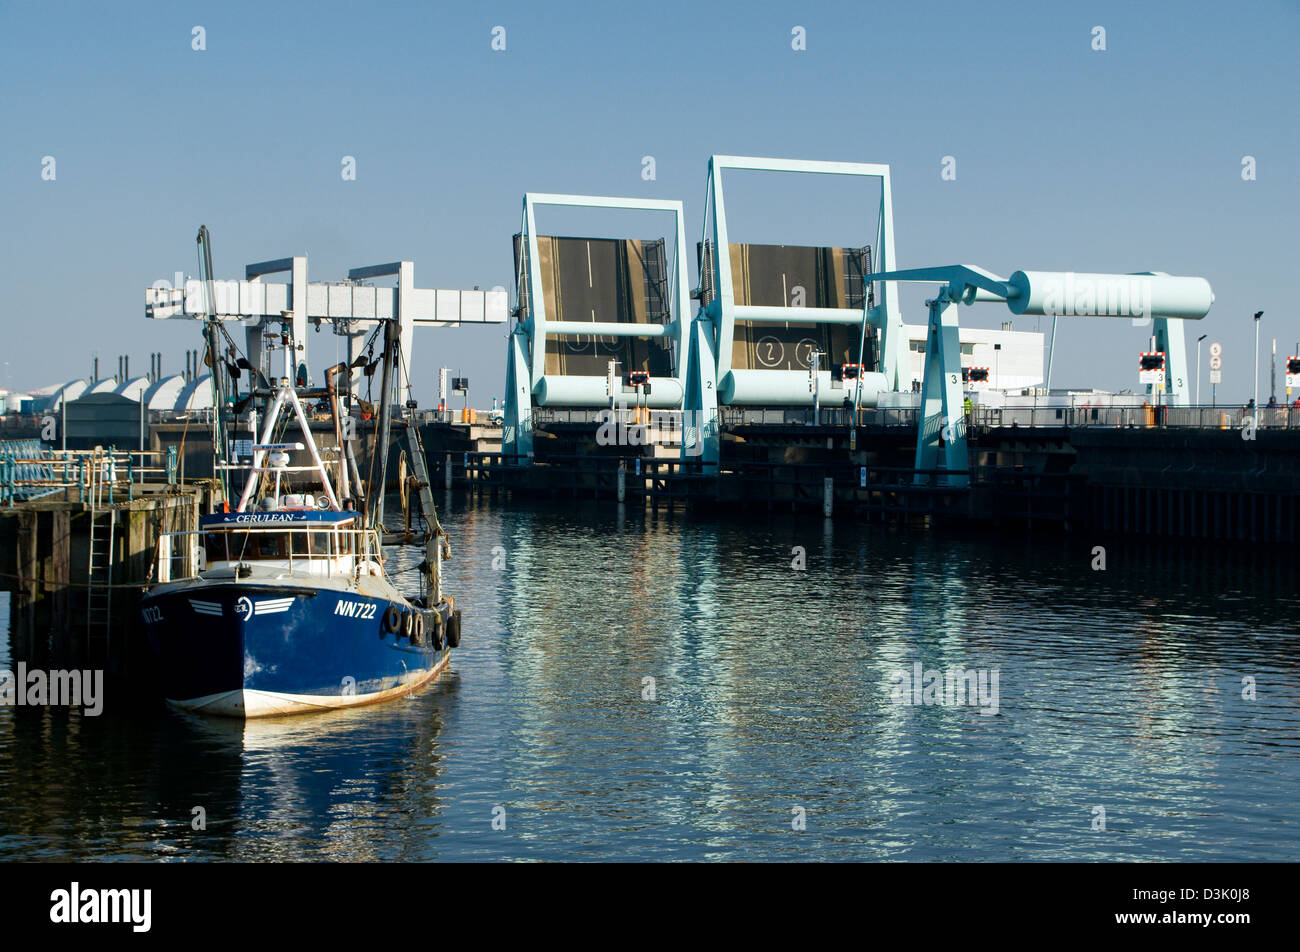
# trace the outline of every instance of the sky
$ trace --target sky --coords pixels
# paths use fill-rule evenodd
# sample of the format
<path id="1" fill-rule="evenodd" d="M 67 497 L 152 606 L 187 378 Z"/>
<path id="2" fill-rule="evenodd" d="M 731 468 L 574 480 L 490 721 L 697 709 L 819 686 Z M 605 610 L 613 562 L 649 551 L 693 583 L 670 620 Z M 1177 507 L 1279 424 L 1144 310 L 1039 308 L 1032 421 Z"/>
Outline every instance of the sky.
<path id="1" fill-rule="evenodd" d="M 149 353 L 160 350 L 167 374 L 184 370 L 184 351 L 201 346 L 198 324 L 145 320 L 144 288 L 196 268 L 194 237 L 201 223 L 211 229 L 216 276 L 237 279 L 248 262 L 307 253 L 312 280 L 341 280 L 349 267 L 411 259 L 418 287 L 515 289 L 511 247 L 525 190 L 678 199 L 685 203 L 688 242 L 700 237 L 708 156 L 719 153 L 890 164 L 899 268 L 971 263 L 1005 276 L 1018 269 L 1193 274 L 1209 279 L 1217 298 L 1208 318 L 1189 329 L 1189 364 L 1201 332 L 1224 347 L 1220 402 L 1246 400 L 1252 385 L 1253 312 L 1262 310 L 1261 393 L 1268 394 L 1268 345 L 1277 336 L 1280 358 L 1296 351 L 1300 185 L 1300 0 L 1133 2 L 669 3 L 146 3 L 0 3 L 0 387 L 22 391 L 88 375 L 94 354 L 105 377 L 129 353 L 133 374 L 147 371 Z M 726 182 L 733 241 L 858 246 L 874 241 L 875 201 L 853 180 L 737 173 Z M 1053 385 L 1137 388 L 1137 356 L 1151 331 L 1122 319 L 1061 319 Z M 502 392 L 506 327 L 419 329 L 414 387 L 424 406 L 436 401 L 438 366 L 469 376 L 475 406 Z M 628 222 L 557 212 L 538 221 L 542 233 L 654 237 L 671 233 L 667 217 Z M 1013 316 L 999 304 L 961 309 L 962 324 L 994 328 Z M 311 341 L 314 371 L 334 361 L 336 340 L 326 331 Z M 903 296 L 905 321 L 923 324 L 925 287 Z M 1046 319 L 1017 318 L 1015 330 L 1048 330 Z M 342 177 L 343 156 L 355 158 L 355 180 Z M 494 28 L 504 27 L 505 50 L 493 50 Z M 644 156 L 654 157 L 655 179 L 643 178 Z"/>

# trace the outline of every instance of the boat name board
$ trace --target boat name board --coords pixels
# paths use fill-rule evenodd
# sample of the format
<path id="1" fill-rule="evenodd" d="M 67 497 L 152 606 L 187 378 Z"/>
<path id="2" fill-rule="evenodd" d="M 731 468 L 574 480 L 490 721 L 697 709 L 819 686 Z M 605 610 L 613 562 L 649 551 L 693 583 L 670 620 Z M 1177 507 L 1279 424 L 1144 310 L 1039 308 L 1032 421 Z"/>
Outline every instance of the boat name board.
<path id="1" fill-rule="evenodd" d="M 281 512 L 266 512 L 225 513 L 210 517 L 204 517 L 201 521 L 203 526 L 241 524 L 281 524 L 311 522 L 334 522 L 347 521 L 355 517 L 355 513 L 343 513 L 324 511 Z"/>

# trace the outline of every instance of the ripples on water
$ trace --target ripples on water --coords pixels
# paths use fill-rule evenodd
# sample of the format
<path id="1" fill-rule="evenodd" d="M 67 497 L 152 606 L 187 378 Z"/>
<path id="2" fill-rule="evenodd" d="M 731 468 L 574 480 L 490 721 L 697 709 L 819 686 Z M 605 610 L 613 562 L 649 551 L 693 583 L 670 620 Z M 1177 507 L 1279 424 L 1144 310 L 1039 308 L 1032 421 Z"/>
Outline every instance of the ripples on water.
<path id="1" fill-rule="evenodd" d="M 0 859 L 127 858 L 410 860 L 458 859 L 1217 860 L 1300 859 L 1294 792 L 1300 776 L 1300 693 L 1297 689 L 1295 567 L 1287 554 L 1111 545 L 1106 572 L 1092 572 L 1090 544 L 983 540 L 825 523 L 819 517 L 710 522 L 633 510 L 505 505 L 456 499 L 445 514 L 455 548 L 446 583 L 466 613 L 466 638 L 445 680 L 410 699 L 350 712 L 238 724 L 179 715 L 0 709 Z M 918 660 L 928 668 L 999 669 L 999 711 L 895 704 L 889 677 Z M 207 831 L 189 828 L 194 806 L 206 810 Z M 806 572 L 791 569 L 795 545 L 806 550 Z M 1256 678 L 1257 701 L 1241 697 L 1245 676 Z M 1096 806 L 1106 809 L 1106 831 L 1091 830 Z M 806 830 L 792 830 L 796 806 L 806 814 Z"/>

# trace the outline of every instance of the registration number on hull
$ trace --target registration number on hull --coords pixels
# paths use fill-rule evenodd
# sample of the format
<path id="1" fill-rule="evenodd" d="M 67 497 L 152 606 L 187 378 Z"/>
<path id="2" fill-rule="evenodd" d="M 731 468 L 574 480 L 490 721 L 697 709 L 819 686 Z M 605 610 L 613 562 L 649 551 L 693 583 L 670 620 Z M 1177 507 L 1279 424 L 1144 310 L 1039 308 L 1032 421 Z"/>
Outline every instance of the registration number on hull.
<path id="1" fill-rule="evenodd" d="M 375 617 L 379 604 L 358 601 L 340 600 L 336 605 L 335 614 L 362 620 L 369 620 Z"/>

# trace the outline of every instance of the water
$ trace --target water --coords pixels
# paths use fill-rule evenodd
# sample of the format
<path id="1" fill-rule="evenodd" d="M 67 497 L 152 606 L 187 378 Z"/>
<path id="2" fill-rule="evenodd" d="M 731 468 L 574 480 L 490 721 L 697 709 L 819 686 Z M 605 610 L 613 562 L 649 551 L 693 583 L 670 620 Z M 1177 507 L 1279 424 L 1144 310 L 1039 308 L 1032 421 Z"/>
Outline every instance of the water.
<path id="1" fill-rule="evenodd" d="M 0 859 L 475 860 L 637 859 L 826 860 L 1300 860 L 1295 788 L 1300 778 L 1300 691 L 1297 686 L 1295 566 L 1286 554 L 1109 546 L 1106 571 L 1093 571 L 1091 544 L 974 539 L 826 524 L 818 517 L 714 522 L 629 511 L 513 506 L 456 500 L 445 513 L 455 549 L 447 580 L 466 616 L 465 639 L 447 678 L 415 697 L 362 710 L 241 725 L 171 713 L 83 715 L 76 712 L 0 708 Z M 890 676 L 916 663 L 998 671 L 998 709 L 898 704 Z M 791 568 L 796 545 L 805 550 L 806 571 Z M 1256 700 L 1242 698 L 1245 677 L 1254 677 Z M 207 829 L 194 830 L 195 808 L 202 808 Z"/>

